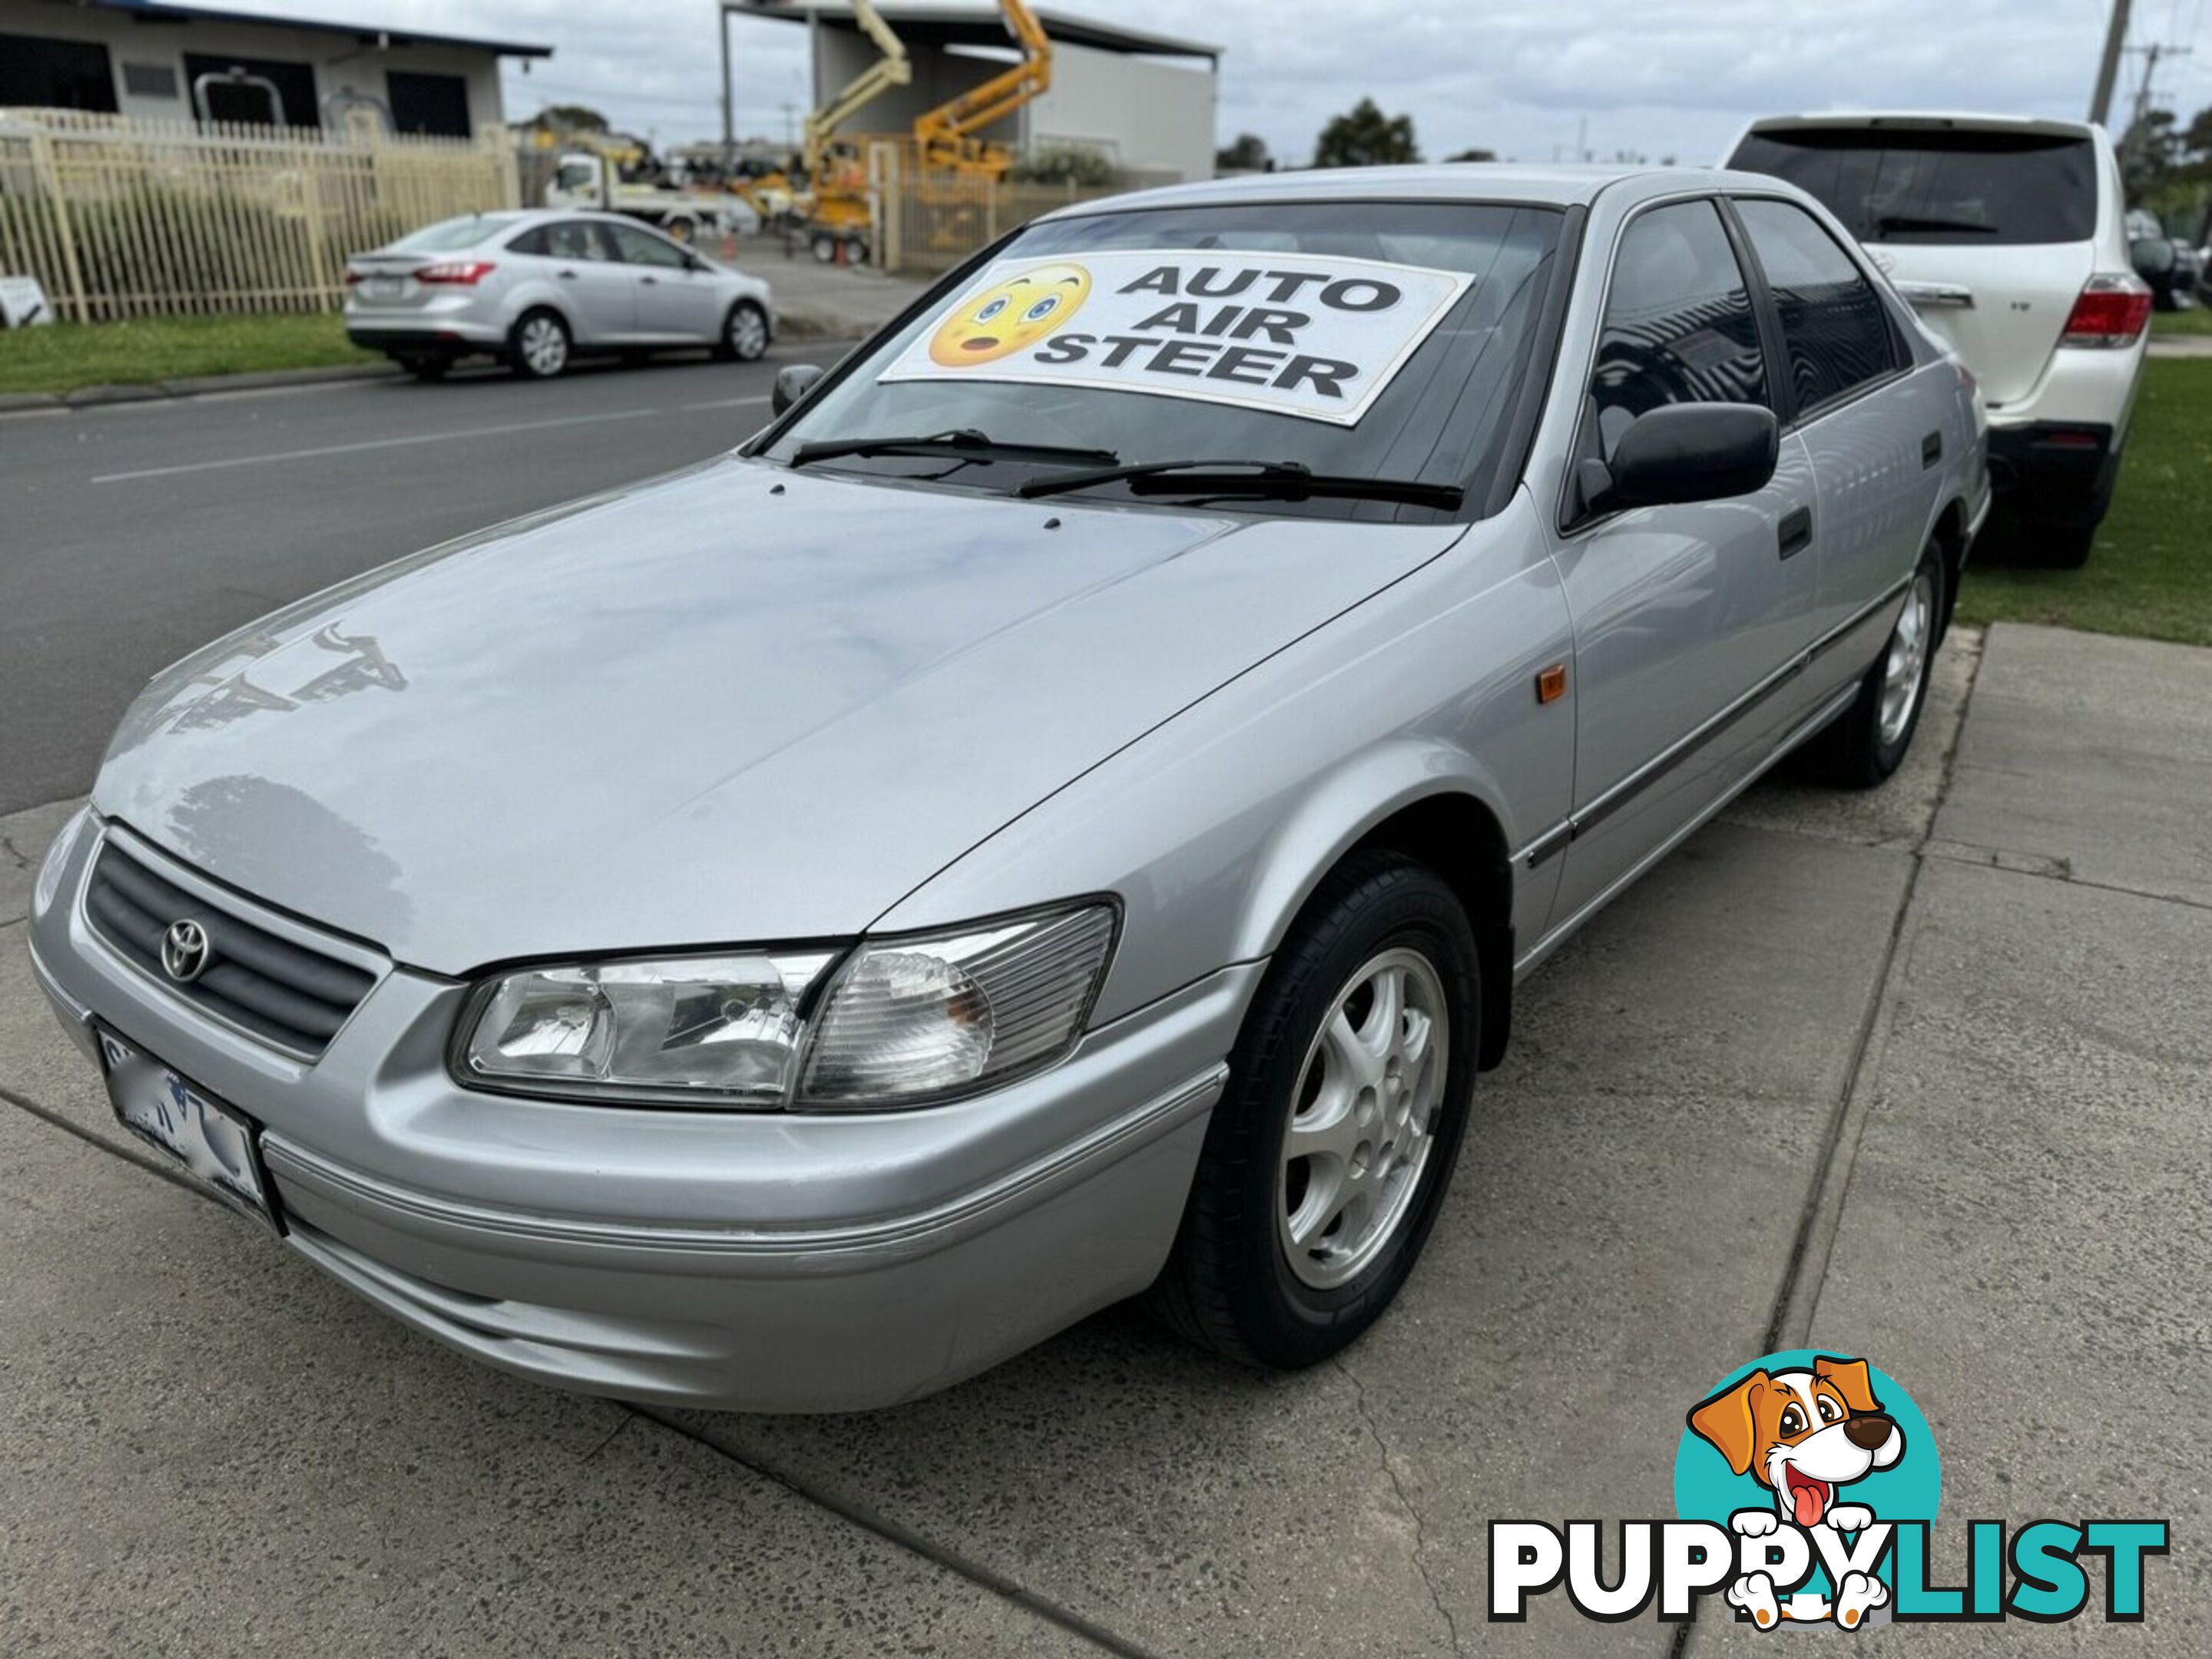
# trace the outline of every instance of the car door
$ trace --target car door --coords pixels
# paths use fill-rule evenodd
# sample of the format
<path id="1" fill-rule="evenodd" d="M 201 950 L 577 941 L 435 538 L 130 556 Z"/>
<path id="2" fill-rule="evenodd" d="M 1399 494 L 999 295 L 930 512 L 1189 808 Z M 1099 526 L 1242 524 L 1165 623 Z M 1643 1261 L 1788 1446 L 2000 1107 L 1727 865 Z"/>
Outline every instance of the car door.
<path id="1" fill-rule="evenodd" d="M 1565 925 L 1602 901 L 1742 779 L 1797 715 L 1790 672 L 1809 641 L 1815 562 L 1807 556 L 1814 482 L 1802 443 L 1785 436 L 1772 481 L 1753 495 L 1594 514 L 1569 501 L 1554 553 L 1575 627 L 1576 748 L 1573 820 L 1553 920 Z M 1617 242 L 1602 318 L 1587 369 L 1581 447 L 1590 456 L 1609 457 L 1632 421 L 1650 409 L 1686 401 L 1773 404 L 1767 336 L 1727 221 L 1711 198 L 1655 204 L 1628 219 Z"/>
<path id="2" fill-rule="evenodd" d="M 1815 482 L 1814 636 L 1841 642 L 1857 627 L 1869 634 L 1867 647 L 1823 652 L 1808 667 L 1808 690 L 1816 696 L 1837 689 L 1864 670 L 1886 629 L 1887 607 L 1915 568 L 1942 484 L 1952 403 L 1940 376 L 1912 374 L 1911 353 L 1888 303 L 1838 240 L 1802 205 L 1778 198 L 1738 197 L 1732 203 L 1755 264 L 1773 301 L 1788 362 L 1785 416 L 1805 447 Z"/>
<path id="3" fill-rule="evenodd" d="M 668 239 L 635 224 L 611 222 L 606 225 L 634 281 L 639 333 L 658 343 L 710 342 L 718 337 L 720 321 L 718 288 L 711 276 L 698 267 L 687 252 Z"/>
<path id="4" fill-rule="evenodd" d="M 533 254 L 542 246 L 539 272 L 560 295 L 580 346 L 616 344 L 629 338 L 635 329 L 635 299 L 631 276 L 616 258 L 616 249 L 594 222 L 579 219 L 552 222 L 538 228 L 544 241 L 532 244 Z"/>

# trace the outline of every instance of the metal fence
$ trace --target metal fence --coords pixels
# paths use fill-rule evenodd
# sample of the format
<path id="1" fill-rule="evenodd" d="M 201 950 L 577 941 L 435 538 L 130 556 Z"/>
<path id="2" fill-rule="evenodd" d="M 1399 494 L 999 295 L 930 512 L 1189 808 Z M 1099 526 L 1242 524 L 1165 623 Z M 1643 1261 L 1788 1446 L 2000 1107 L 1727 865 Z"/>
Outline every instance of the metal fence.
<path id="1" fill-rule="evenodd" d="M 920 168 L 907 147 L 881 143 L 870 147 L 870 179 L 879 233 L 878 256 L 885 270 L 930 276 L 951 268 L 1002 234 L 1040 216 L 1076 202 L 1103 198 L 1155 183 L 1173 182 L 1173 176 L 1130 176 L 1103 186 L 1038 183 Z"/>
<path id="2" fill-rule="evenodd" d="M 0 110 L 0 272 L 37 276 L 63 319 L 85 323 L 160 313 L 332 311 L 343 302 L 345 258 L 443 216 L 514 206 L 519 199 L 512 140 L 497 128 L 474 140 L 390 136 L 372 118 L 330 131 L 222 123 L 157 123 L 64 110 Z"/>

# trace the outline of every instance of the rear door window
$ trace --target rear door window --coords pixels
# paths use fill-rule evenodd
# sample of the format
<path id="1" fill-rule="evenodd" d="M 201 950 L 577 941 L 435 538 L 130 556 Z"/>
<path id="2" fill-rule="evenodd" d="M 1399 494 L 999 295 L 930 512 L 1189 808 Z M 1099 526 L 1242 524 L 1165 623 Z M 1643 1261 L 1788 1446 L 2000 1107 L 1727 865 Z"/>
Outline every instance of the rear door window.
<path id="1" fill-rule="evenodd" d="M 1814 412 L 1899 367 L 1894 333 L 1881 299 L 1854 261 L 1813 216 L 1792 204 L 1771 199 L 1743 199 L 1735 204 L 1756 259 L 1764 270 L 1781 321 L 1796 411 L 1801 416 Z"/>
<path id="2" fill-rule="evenodd" d="M 629 224 L 614 223 L 604 227 L 613 238 L 623 263 L 672 269 L 683 268 L 688 262 L 682 250 L 663 238 Z"/>
<path id="3" fill-rule="evenodd" d="M 1603 450 L 1609 459 L 1622 432 L 1639 416 L 1656 407 L 1683 402 L 1768 403 L 1764 360 L 1748 286 L 1715 204 L 1699 199 L 1645 210 L 1631 222 L 1622 239 L 1611 280 L 1591 388 Z"/>
<path id="4" fill-rule="evenodd" d="M 1993 246 L 2081 242 L 2094 236 L 2097 206 L 2095 154 L 2087 137 L 2027 132 L 1871 128 L 1814 129 L 1752 132 L 1739 146 L 1729 165 L 1788 179 L 1821 201 L 1860 241 L 1902 244 Z"/>

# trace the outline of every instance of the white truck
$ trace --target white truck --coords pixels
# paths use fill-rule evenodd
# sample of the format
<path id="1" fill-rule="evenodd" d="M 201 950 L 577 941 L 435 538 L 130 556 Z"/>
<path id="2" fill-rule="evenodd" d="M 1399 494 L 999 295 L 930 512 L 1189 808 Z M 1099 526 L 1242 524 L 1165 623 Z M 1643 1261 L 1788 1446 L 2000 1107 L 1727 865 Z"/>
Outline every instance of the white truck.
<path id="1" fill-rule="evenodd" d="M 681 241 L 691 241 L 703 230 L 721 234 L 745 234 L 757 228 L 757 214 L 741 199 L 729 191 L 658 184 L 624 182 L 610 158 L 584 150 L 562 154 L 555 172 L 542 192 L 542 205 L 550 208 L 593 209 L 623 214 L 659 228 Z"/>

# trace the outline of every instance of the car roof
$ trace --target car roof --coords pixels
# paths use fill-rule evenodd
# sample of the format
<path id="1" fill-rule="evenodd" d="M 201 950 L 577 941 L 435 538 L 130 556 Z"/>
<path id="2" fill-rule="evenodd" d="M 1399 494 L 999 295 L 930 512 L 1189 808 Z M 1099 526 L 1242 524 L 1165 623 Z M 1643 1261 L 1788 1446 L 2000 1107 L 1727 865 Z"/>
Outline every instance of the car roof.
<path id="1" fill-rule="evenodd" d="M 1170 185 L 1074 204 L 1046 216 L 1058 218 L 1168 207 L 1335 201 L 1473 202 L 1564 207 L 1588 204 L 1604 190 L 1626 182 L 1649 183 L 1654 188 L 1772 186 L 1774 180 L 1763 176 L 1707 168 L 1622 164 L 1543 167 L 1493 163 L 1452 163 L 1279 172 Z"/>
<path id="2" fill-rule="evenodd" d="M 1933 130 L 2047 134 L 2054 137 L 2086 137 L 2095 130 L 2087 123 L 2054 118 L 1980 112 L 1924 111 L 1850 111 L 1770 116 L 1753 120 L 1746 131 L 1752 132 L 1813 130 L 1838 131 L 1887 129 L 1929 131 Z"/>

